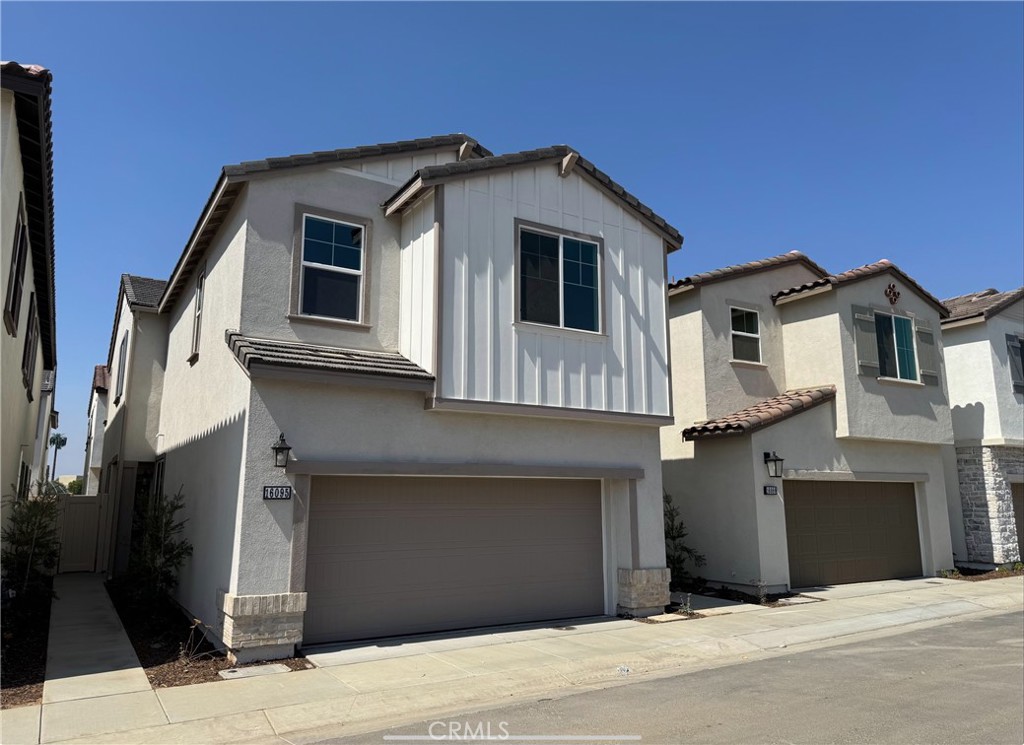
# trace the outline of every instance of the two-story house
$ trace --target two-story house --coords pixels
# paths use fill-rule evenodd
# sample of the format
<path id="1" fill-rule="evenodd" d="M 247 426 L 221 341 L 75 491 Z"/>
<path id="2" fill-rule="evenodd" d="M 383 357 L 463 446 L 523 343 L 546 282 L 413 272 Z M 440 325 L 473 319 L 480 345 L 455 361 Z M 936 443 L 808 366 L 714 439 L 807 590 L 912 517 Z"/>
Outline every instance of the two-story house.
<path id="1" fill-rule="evenodd" d="M 982 568 L 1024 560 L 1024 367 L 1021 350 L 1024 343 L 1024 287 L 1006 293 L 990 289 L 944 300 L 951 312 L 942 325 L 955 447 L 955 461 L 948 470 L 947 485 L 951 502 L 951 522 L 957 564 Z"/>
<path id="2" fill-rule="evenodd" d="M 10 497 L 25 498 L 36 482 L 47 478 L 46 461 L 50 428 L 55 425 L 56 413 L 53 409 L 56 363 L 56 342 L 54 289 L 53 174 L 51 112 L 51 72 L 38 66 L 0 62 L 0 157 L 2 161 L 2 193 L 0 197 L 0 284 L 3 324 L 0 334 L 0 491 L 5 519 Z"/>
<path id="3" fill-rule="evenodd" d="M 181 572 L 178 600 L 210 626 L 239 660 L 288 656 L 297 645 L 606 614 L 660 612 L 669 597 L 663 535 L 659 428 L 671 421 L 666 285 L 666 257 L 683 243 L 678 231 L 574 150 L 563 145 L 496 157 L 470 137 L 459 134 L 225 166 L 156 308 L 169 321 L 157 445 L 157 490 L 185 495 L 186 532 L 195 552 Z"/>
<path id="4" fill-rule="evenodd" d="M 898 268 L 886 260 L 833 275 L 800 252 L 690 276 L 670 286 L 669 299 L 675 425 L 662 429 L 663 479 L 689 529 L 691 546 L 707 556 L 701 573 L 714 584 L 750 591 L 780 592 L 790 588 L 933 574 L 952 565 L 941 447 L 951 442 L 950 413 L 943 375 L 939 323 L 948 313 L 943 305 Z"/>
<path id="5" fill-rule="evenodd" d="M 91 427 L 99 421 L 104 431 L 89 456 L 93 464 L 98 460 L 101 470 L 98 488 L 101 495 L 96 553 L 97 569 L 116 575 L 128 569 L 134 514 L 144 509 L 158 475 L 156 461 L 167 338 L 167 317 L 156 312 L 166 281 L 123 274 L 120 282 L 106 365 L 95 369 L 93 401 L 97 409 L 90 421 Z M 101 409 L 103 418 L 97 419 Z M 96 448 L 101 454 L 97 459 Z"/>

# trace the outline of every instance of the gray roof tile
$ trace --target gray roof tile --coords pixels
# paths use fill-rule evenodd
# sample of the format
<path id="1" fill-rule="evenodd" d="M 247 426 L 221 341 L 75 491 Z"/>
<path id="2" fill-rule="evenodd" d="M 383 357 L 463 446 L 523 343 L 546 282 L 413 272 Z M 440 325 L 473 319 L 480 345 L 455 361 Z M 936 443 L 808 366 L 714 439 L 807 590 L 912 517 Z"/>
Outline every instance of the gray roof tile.
<path id="1" fill-rule="evenodd" d="M 165 280 L 144 277 L 135 275 L 123 274 L 122 281 L 125 290 L 125 294 L 130 306 L 157 307 L 167 283 Z"/>
<path id="2" fill-rule="evenodd" d="M 942 302 L 950 311 L 950 317 L 944 321 L 947 323 L 980 316 L 987 319 L 997 314 L 1024 297 L 1024 286 L 1015 290 L 1000 292 L 992 288 L 979 292 L 953 297 Z"/>
<path id="3" fill-rule="evenodd" d="M 711 283 L 796 263 L 803 264 L 820 277 L 824 277 L 828 275 L 827 271 L 808 257 L 803 252 L 793 250 L 787 253 L 751 262 L 729 266 L 690 276 L 669 285 L 669 290 L 680 290 L 688 287 Z"/>

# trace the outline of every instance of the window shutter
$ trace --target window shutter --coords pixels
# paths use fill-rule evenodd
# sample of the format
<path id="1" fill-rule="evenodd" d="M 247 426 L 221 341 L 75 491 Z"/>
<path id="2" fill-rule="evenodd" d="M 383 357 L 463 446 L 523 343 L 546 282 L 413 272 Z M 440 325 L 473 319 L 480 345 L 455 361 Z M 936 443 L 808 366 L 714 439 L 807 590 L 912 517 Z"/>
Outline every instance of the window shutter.
<path id="1" fill-rule="evenodd" d="M 879 362 L 874 313 L 870 308 L 859 306 L 852 306 L 855 343 L 859 374 L 874 377 L 879 375 Z"/>
<path id="2" fill-rule="evenodd" d="M 1006 338 L 1008 350 L 1008 356 L 1012 379 L 1013 391 L 1019 393 L 1024 393 L 1024 360 L 1022 360 L 1022 343 L 1024 343 L 1024 339 L 1015 335 L 1007 334 Z"/>
<path id="3" fill-rule="evenodd" d="M 915 318 L 915 330 L 916 334 L 918 362 L 920 374 L 920 380 L 923 384 L 936 386 L 940 385 L 940 367 L 935 335 L 929 323 Z"/>

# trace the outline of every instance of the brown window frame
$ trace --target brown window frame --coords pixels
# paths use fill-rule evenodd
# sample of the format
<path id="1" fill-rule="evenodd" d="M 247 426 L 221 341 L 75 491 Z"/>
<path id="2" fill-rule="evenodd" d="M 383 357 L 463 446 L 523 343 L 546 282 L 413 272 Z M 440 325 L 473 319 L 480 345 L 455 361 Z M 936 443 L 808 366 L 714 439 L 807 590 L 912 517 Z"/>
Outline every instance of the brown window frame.
<path id="1" fill-rule="evenodd" d="M 16 338 L 19 324 L 21 304 L 24 293 L 24 279 L 28 257 L 28 234 L 27 225 L 23 215 L 23 202 L 19 198 L 19 203 L 16 222 L 8 287 L 3 314 L 4 324 L 9 334 Z"/>
<path id="2" fill-rule="evenodd" d="M 35 298 L 35 293 L 30 294 L 29 315 L 27 322 L 25 341 L 21 365 L 22 377 L 29 401 L 33 400 L 32 390 L 34 381 L 36 361 L 39 339 L 39 324 Z"/>

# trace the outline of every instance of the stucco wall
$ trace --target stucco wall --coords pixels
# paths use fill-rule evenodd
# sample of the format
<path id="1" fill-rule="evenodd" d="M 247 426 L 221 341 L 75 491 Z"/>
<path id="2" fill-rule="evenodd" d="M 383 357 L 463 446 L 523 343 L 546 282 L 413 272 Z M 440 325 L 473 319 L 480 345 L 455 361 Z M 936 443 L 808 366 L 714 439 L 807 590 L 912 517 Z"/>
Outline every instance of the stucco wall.
<path id="1" fill-rule="evenodd" d="M 122 451 L 124 445 L 125 429 L 128 423 L 132 360 L 133 358 L 134 316 L 122 291 L 118 299 L 118 308 L 116 312 L 117 324 L 114 334 L 114 342 L 111 355 L 107 362 L 110 372 L 110 387 L 101 461 L 102 468 L 106 469 L 113 458 L 118 457 L 121 463 L 126 459 Z M 125 370 L 122 395 L 118 396 L 117 380 L 121 366 L 120 353 L 121 345 L 126 333 L 129 335 L 124 365 Z M 110 493 L 109 485 L 104 485 L 104 491 Z"/>
<path id="2" fill-rule="evenodd" d="M 32 384 L 33 401 L 29 401 L 22 381 L 21 364 L 29 315 L 30 299 L 34 289 L 34 273 L 30 253 L 26 265 L 17 335 L 12 337 L 0 323 L 0 442 L 0 495 L 12 494 L 16 491 L 21 461 L 32 464 L 41 397 L 39 391 L 43 370 L 41 344 L 37 352 L 35 379 Z M 22 191 L 23 177 L 12 93 L 4 89 L 0 94 L 0 153 L 2 157 L 2 198 L 0 202 L 0 305 L 4 302 L 7 295 L 19 198 Z"/>
<path id="3" fill-rule="evenodd" d="M 152 461 L 155 457 L 159 432 L 164 370 L 166 358 L 168 315 L 136 310 L 134 314 L 134 341 L 130 343 L 131 351 L 130 371 L 126 384 L 126 398 L 129 402 L 127 426 L 125 434 L 123 459 L 131 461 Z"/>
<path id="4" fill-rule="evenodd" d="M 546 164 L 444 183 L 443 279 L 441 329 L 440 391 L 444 398 L 666 415 L 670 412 L 665 286 L 665 257 L 663 240 L 616 201 L 575 173 L 561 179 L 554 164 Z M 604 240 L 602 299 L 603 335 L 518 322 L 515 267 L 517 244 L 515 222 L 517 218 L 557 229 L 566 229 Z"/>
<path id="5" fill-rule="evenodd" d="M 188 360 L 191 354 L 194 301 L 194 277 L 186 279 L 186 290 L 170 310 L 158 449 L 165 457 L 164 493 L 173 494 L 181 489 L 185 499 L 186 535 L 193 545 L 194 555 L 181 570 L 178 600 L 196 616 L 211 625 L 218 625 L 217 590 L 228 590 L 237 526 L 237 507 L 244 467 L 245 418 L 248 404 L 249 382 L 224 341 L 224 330 L 239 328 L 242 303 L 247 198 L 244 191 L 205 256 L 206 277 L 199 359 L 192 366 Z"/>
<path id="6" fill-rule="evenodd" d="M 293 449 L 291 457 L 302 460 L 349 460 L 535 464 L 598 466 L 641 466 L 647 475 L 637 483 L 639 568 L 664 568 L 661 473 L 656 428 L 566 420 L 424 411 L 422 393 L 350 388 L 343 385 L 305 384 L 260 379 L 254 383 L 248 426 L 247 453 L 239 535 L 242 542 L 235 566 L 236 576 L 232 590 L 237 594 L 282 593 L 297 589 L 290 586 L 291 532 L 295 503 L 305 497 L 303 477 L 288 476 L 274 466 L 270 445 L 284 431 Z M 613 528 L 609 557 L 615 562 L 629 561 L 629 526 Z M 261 486 L 289 484 L 294 486 L 297 496 L 291 501 L 263 502 Z M 607 484 L 614 504 L 605 517 L 622 521 L 622 502 L 628 497 L 625 484 Z"/>
<path id="7" fill-rule="evenodd" d="M 1007 333 L 1024 337 L 1024 299 L 990 319 L 986 324 L 990 329 L 992 341 L 994 382 L 999 416 L 999 433 L 994 439 L 1002 441 L 990 443 L 994 445 L 1003 444 L 1024 447 L 1024 393 L 1014 391 L 1010 383 L 1011 377 L 1006 338 Z"/>
<path id="8" fill-rule="evenodd" d="M 994 366 L 996 358 L 991 330 L 985 321 L 964 326 L 943 329 L 942 334 L 944 343 L 954 439 L 959 445 L 978 444 L 987 439 L 999 440 L 1002 435 Z M 1012 383 L 1008 370 L 1004 370 L 1007 389 Z"/>

